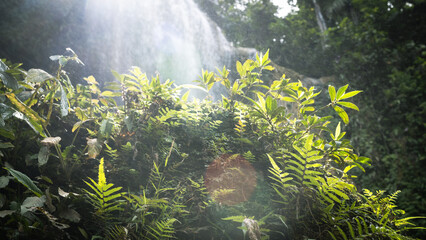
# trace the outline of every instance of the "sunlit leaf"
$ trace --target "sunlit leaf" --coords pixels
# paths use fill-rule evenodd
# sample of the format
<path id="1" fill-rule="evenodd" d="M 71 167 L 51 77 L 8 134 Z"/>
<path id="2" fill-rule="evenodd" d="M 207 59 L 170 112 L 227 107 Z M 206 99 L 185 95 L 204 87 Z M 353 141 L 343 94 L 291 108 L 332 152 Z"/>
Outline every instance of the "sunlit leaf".
<path id="1" fill-rule="evenodd" d="M 5 93 L 6 96 L 10 101 L 18 110 L 24 114 L 30 119 L 31 119 L 36 122 L 44 123 L 44 119 L 43 119 L 33 110 L 24 104 L 17 98 L 16 98 L 15 94 L 11 93 Z"/>
<path id="2" fill-rule="evenodd" d="M 349 122 L 349 118 L 346 112 L 341 108 L 337 106 L 333 106 L 334 109 L 341 118 L 345 124 L 348 124 Z"/>
<path id="3" fill-rule="evenodd" d="M 338 138 L 340 135 L 341 131 L 341 127 L 340 122 L 339 122 L 335 130 L 335 136 L 334 134 L 335 138 L 334 140 L 338 140 Z"/>
<path id="4" fill-rule="evenodd" d="M 237 61 L 236 63 L 236 67 L 237 71 L 241 77 L 245 76 L 245 72 L 244 71 L 243 66 L 240 61 Z"/>
<path id="5" fill-rule="evenodd" d="M 359 111 L 359 108 L 354 104 L 350 102 L 344 102 L 340 101 L 336 103 L 338 104 L 345 107 L 353 109 Z"/>
<path id="6" fill-rule="evenodd" d="M 338 89 L 336 97 L 336 100 L 340 100 L 340 99 L 343 95 L 348 87 L 348 84 L 347 84 L 343 86 Z"/>
<path id="7" fill-rule="evenodd" d="M 336 99 L 336 91 L 334 87 L 335 86 L 329 85 L 328 88 L 330 99 L 332 102 Z"/>
<path id="8" fill-rule="evenodd" d="M 266 65 L 265 64 L 269 58 L 269 48 L 263 56 L 262 59 L 262 65 Z"/>
<path id="9" fill-rule="evenodd" d="M 295 102 L 298 100 L 293 99 L 295 98 L 287 97 L 283 97 L 282 100 L 284 101 L 291 102 Z"/>
<path id="10" fill-rule="evenodd" d="M 341 96 L 339 100 L 341 100 L 349 98 L 354 96 L 363 91 L 352 91 L 347 93 L 346 93 L 342 96 Z"/>
<path id="11" fill-rule="evenodd" d="M 54 77 L 48 73 L 41 69 L 30 69 L 28 72 L 26 77 L 25 80 L 29 82 L 33 82 L 40 83 L 45 81 L 49 79 L 53 79 Z"/>
<path id="12" fill-rule="evenodd" d="M 34 121 L 23 114 L 23 113 L 17 111 L 13 113 L 13 116 L 21 120 L 24 120 L 35 132 L 40 134 L 41 136 L 46 137 L 46 135 L 44 134 L 42 125 L 39 123 Z"/>

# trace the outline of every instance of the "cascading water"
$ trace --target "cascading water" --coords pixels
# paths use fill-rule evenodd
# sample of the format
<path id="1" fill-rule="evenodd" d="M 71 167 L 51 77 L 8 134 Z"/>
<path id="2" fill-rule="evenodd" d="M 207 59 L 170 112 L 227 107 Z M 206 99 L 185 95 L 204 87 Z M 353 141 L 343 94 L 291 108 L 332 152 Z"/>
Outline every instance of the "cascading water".
<path id="1" fill-rule="evenodd" d="M 99 66 L 96 72 L 108 72 L 112 69 L 123 73 L 132 66 L 138 66 L 149 74 L 154 74 L 157 70 L 163 80 L 169 78 L 179 84 L 188 83 L 196 79 L 202 68 L 212 70 L 216 67 L 228 65 L 235 51 L 216 24 L 209 19 L 197 6 L 192 0 L 87 0 L 84 21 L 87 30 L 85 48 L 91 51 L 80 53 L 88 65 Z"/>

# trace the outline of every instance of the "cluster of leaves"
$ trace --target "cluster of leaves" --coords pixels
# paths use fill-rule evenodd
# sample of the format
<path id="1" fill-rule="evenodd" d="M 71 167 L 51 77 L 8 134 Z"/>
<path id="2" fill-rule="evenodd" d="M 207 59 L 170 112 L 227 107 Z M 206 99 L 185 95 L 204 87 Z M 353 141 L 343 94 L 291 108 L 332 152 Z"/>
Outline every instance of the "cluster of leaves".
<path id="1" fill-rule="evenodd" d="M 316 98 L 320 93 L 313 87 L 307 88 L 300 82 L 292 82 L 284 76 L 267 85 L 263 80 L 264 72 L 273 70 L 268 52 L 250 60 L 236 63 L 237 79 L 232 80 L 226 67 L 215 73 L 203 71 L 195 85 L 174 86 L 172 81 L 161 81 L 158 76 L 149 78 L 136 67 L 127 74 L 113 73 L 118 81 L 106 84 L 103 92 L 93 75 L 85 78 L 87 84 L 72 86 L 63 67 L 70 61 L 79 61 L 75 53 L 69 49 L 70 55 L 50 57 L 60 65 L 55 76 L 39 69 L 32 69 L 27 72 L 14 65 L 2 63 L 1 80 L 1 103 L 5 111 L 1 119 L 1 161 L 4 171 L 0 179 L 0 187 L 6 191 L 1 194 L 1 233 L 11 239 L 30 237 L 84 239 L 180 239 L 213 237 L 220 239 L 238 239 L 248 235 L 250 239 L 302 239 L 306 237 L 318 239 L 362 237 L 401 239 L 403 231 L 413 228 L 410 218 L 400 218 L 401 210 L 396 210 L 395 194 L 383 199 L 383 192 L 359 194 L 353 182 L 355 168 L 363 171 L 370 159 L 356 155 L 339 122 L 333 131 L 328 126 L 338 122 L 326 114 L 328 109 L 334 109 L 338 117 L 345 123 L 349 123 L 348 113 L 343 108 L 359 110 L 356 105 L 346 101 L 361 91 L 347 91 L 348 85 L 339 88 L 329 87 L 330 103 L 323 105 L 317 103 Z M 230 206 L 225 206 L 207 192 L 203 184 L 203 176 L 207 165 L 219 156 L 231 153 L 243 156 L 255 166 L 258 186 L 248 201 Z M 221 101 L 213 102 L 210 93 L 216 85 L 224 85 L 224 90 Z M 190 91 L 180 95 L 183 89 L 203 90 L 205 98 L 189 101 Z M 243 234 L 229 222 L 242 223 Z M 115 103 L 119 97 L 122 104 Z"/>
<path id="2" fill-rule="evenodd" d="M 319 78 L 323 83 L 344 84 L 350 82 L 351 87 L 363 89 L 365 93 L 356 101 L 364 107 L 352 117 L 353 122 L 348 129 L 348 136 L 363 154 L 371 156 L 373 168 L 368 168 L 366 173 L 356 181 L 360 184 L 376 189 L 383 188 L 391 192 L 403 189 L 398 202 L 412 216 L 425 213 L 425 192 L 422 186 L 425 179 L 421 170 L 425 160 L 424 147 L 425 85 L 425 14 L 426 5 L 424 1 L 404 1 L 388 0 L 368 1 L 326 0 L 320 1 L 304 0 L 287 2 L 297 6 L 298 10 L 290 14 L 283 19 L 271 15 L 272 7 L 270 1 L 259 0 L 253 1 L 238 1 L 228 0 L 218 1 L 215 7 L 210 1 L 198 0 L 201 7 L 207 6 L 209 15 L 221 26 L 230 40 L 243 46 L 261 49 L 273 49 L 274 55 L 270 57 L 278 64 L 292 69 L 304 75 Z M 326 29 L 321 29 L 317 21 L 321 14 Z M 247 37 L 251 30 L 257 33 L 259 38 Z M 262 2 L 263 8 L 253 11 Z M 254 21 L 260 18 L 264 21 Z"/>

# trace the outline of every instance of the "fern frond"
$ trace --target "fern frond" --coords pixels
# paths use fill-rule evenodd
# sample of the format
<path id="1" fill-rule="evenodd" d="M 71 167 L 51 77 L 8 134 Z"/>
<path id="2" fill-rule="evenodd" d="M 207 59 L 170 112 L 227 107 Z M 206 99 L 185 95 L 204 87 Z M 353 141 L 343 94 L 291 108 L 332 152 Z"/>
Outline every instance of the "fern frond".
<path id="1" fill-rule="evenodd" d="M 105 159 L 101 158 L 99 166 L 98 177 L 98 185 L 101 186 L 106 185 L 106 179 L 104 171 L 104 160 Z"/>
<path id="2" fill-rule="evenodd" d="M 89 186 L 91 188 L 92 192 L 85 189 L 82 190 L 86 193 L 88 198 L 92 205 L 95 209 L 97 214 L 103 218 L 108 219 L 111 212 L 121 210 L 123 209 L 119 206 L 123 204 L 118 200 L 125 194 L 118 192 L 123 188 L 119 187 L 113 188 L 114 185 L 111 183 L 107 184 L 104 169 L 104 161 L 103 157 L 100 161 L 98 173 L 98 182 L 95 182 L 93 179 L 89 178 L 90 182 L 84 181 L 88 187 Z"/>
<path id="3" fill-rule="evenodd" d="M 173 235 L 175 231 L 173 225 L 173 224 L 178 220 L 174 218 L 170 218 L 170 219 L 158 221 L 155 222 L 154 226 L 148 226 L 149 230 L 148 234 L 156 239 L 160 239 L 173 238 Z"/>
<path id="4" fill-rule="evenodd" d="M 115 225 L 109 228 L 108 228 L 105 234 L 106 237 L 104 238 L 107 240 L 127 240 L 128 238 L 128 232 L 127 228 L 124 227 L 119 225 Z"/>

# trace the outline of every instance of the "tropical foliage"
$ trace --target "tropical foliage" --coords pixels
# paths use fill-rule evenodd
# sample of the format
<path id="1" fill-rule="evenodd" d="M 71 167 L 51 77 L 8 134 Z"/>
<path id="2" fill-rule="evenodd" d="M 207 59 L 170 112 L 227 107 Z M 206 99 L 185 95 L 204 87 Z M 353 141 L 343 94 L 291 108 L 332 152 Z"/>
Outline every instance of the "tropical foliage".
<path id="1" fill-rule="evenodd" d="M 199 80 L 193 84 L 175 86 L 171 80 L 161 81 L 159 76 L 149 78 L 135 66 L 128 74 L 113 73 L 117 81 L 106 84 L 102 90 L 93 75 L 83 79 L 87 83 L 73 85 L 64 69 L 69 61 L 81 62 L 70 48 L 67 56 L 57 55 L 51 57 L 59 66 L 54 75 L 40 69 L 22 70 L 19 65 L 1 62 L 0 83 L 2 113 L 0 122 L 2 175 L 1 179 L 0 234 L 10 239 L 34 238 L 57 239 L 245 239 L 350 239 L 410 239 L 404 235 L 408 229 L 422 228 L 414 225 L 415 217 L 404 217 L 396 205 L 396 192 L 386 197 L 384 191 L 372 192 L 364 189 L 364 195 L 354 183 L 356 171 L 363 172 L 370 160 L 357 154 L 343 131 L 346 124 L 350 124 L 348 112 L 359 108 L 349 100 L 361 93 L 347 85 L 337 88 L 329 86 L 329 103 L 317 101 L 320 91 L 301 82 L 293 82 L 284 76 L 271 82 L 264 78 L 265 72 L 273 70 L 268 52 L 257 56 L 255 60 L 236 63 L 236 79 L 229 78 L 230 70 L 224 67 L 215 73 L 203 70 Z M 242 180 L 248 173 L 254 185 L 251 195 L 234 184 L 229 184 L 233 175 Z M 229 166 L 225 170 L 213 176 L 205 173 L 209 166 Z M 214 88 L 224 88 L 221 98 L 215 102 Z M 209 181 L 221 186 L 216 192 L 209 192 Z M 239 190 L 244 197 L 236 201 L 234 195 Z M 200 98 L 190 97 L 196 93 Z"/>
<path id="2" fill-rule="evenodd" d="M 372 167 L 366 167 L 366 173 L 354 180 L 358 184 L 377 190 L 381 188 L 391 192 L 402 190 L 398 199 L 398 204 L 406 209 L 408 215 L 415 216 L 426 212 L 424 184 L 426 180 L 422 171 L 425 160 L 424 111 L 425 101 L 425 47 L 426 19 L 423 13 L 426 8 L 425 1 L 410 1 L 382 0 L 375 1 L 353 0 L 307 0 L 287 1 L 298 9 L 285 17 L 271 17 L 274 7 L 269 0 L 244 1 L 224 0 L 215 5 L 210 1 L 197 0 L 201 5 L 211 10 L 206 11 L 223 29 L 229 39 L 239 46 L 255 46 L 259 49 L 273 49 L 271 59 L 276 63 L 301 73 L 296 77 L 303 80 L 304 76 L 314 77 L 326 84 L 339 85 L 347 84 L 356 89 L 365 91 L 354 100 L 362 107 L 359 112 L 352 115 L 351 122 L 346 129 L 348 137 L 360 153 L 370 156 Z M 259 42 L 248 34 L 254 28 L 263 40 Z M 425 235 L 418 232 L 418 237 L 425 238 Z M 265 21 L 254 21 L 259 18 Z M 420 221 L 425 225 L 425 220 Z"/>

